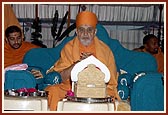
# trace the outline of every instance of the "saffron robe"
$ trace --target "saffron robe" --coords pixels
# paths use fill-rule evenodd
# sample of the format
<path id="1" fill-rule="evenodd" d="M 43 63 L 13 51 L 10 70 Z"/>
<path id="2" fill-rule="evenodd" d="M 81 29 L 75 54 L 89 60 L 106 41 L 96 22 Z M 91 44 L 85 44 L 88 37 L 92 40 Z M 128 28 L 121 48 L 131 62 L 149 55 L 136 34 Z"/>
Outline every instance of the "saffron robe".
<path id="1" fill-rule="evenodd" d="M 40 46 L 37 46 L 29 42 L 23 41 L 22 44 L 19 49 L 13 49 L 7 42 L 4 46 L 4 67 L 5 67 L 15 64 L 21 64 L 24 56 L 26 53 L 28 51 L 33 48 L 36 48 Z"/>
<path id="2" fill-rule="evenodd" d="M 110 71 L 111 76 L 109 81 L 107 85 L 107 94 L 111 96 L 115 96 L 119 101 L 121 100 L 117 92 L 117 80 L 118 76 L 116 68 L 116 66 L 113 54 L 109 47 L 101 41 L 96 37 L 94 39 L 95 50 L 96 52 L 96 58 L 97 58 L 103 63 L 107 66 Z M 77 37 L 76 37 L 65 45 L 61 52 L 61 56 L 59 60 L 54 64 L 54 70 L 58 72 L 60 72 L 72 65 L 72 64 L 80 59 L 80 54 L 79 41 Z M 58 84 L 46 87 L 45 91 L 49 91 L 48 100 L 49 107 L 51 111 L 53 111 L 57 109 L 57 105 L 58 101 L 64 98 L 68 90 L 71 90 L 71 82 L 70 77 L 67 81 L 63 82 L 60 84 Z"/>

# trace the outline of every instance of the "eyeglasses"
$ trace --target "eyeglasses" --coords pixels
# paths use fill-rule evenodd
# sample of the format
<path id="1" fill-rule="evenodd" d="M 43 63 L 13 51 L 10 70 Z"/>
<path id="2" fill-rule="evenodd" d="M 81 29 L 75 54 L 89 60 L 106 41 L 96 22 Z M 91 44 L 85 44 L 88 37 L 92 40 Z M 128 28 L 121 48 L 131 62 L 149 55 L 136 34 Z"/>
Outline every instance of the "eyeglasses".
<path id="1" fill-rule="evenodd" d="M 82 34 L 86 32 L 90 34 L 91 34 L 96 30 L 92 27 L 89 27 L 86 29 L 82 27 L 79 27 L 78 30 L 78 32 L 82 33 Z"/>

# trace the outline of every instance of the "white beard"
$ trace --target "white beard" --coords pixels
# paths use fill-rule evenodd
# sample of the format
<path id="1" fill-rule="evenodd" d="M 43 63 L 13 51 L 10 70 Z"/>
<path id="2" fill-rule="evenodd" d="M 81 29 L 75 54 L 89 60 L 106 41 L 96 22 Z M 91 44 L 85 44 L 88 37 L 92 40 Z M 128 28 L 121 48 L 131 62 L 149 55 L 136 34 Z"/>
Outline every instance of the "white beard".
<path id="1" fill-rule="evenodd" d="M 92 40 L 93 39 L 79 39 L 82 45 L 87 46 L 91 44 Z"/>

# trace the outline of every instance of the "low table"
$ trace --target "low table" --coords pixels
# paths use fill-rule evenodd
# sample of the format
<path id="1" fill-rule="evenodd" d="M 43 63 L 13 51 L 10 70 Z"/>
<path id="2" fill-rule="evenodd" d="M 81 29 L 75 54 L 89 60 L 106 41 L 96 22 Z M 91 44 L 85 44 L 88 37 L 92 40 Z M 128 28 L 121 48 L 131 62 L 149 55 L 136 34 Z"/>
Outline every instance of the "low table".
<path id="1" fill-rule="evenodd" d="M 46 111 L 50 110 L 48 108 L 48 104 L 47 97 L 40 97 L 36 96 L 38 97 L 28 96 L 24 97 L 23 95 L 23 97 L 15 96 L 4 96 L 4 106 L 1 107 L 4 107 L 4 111 Z"/>
<path id="2" fill-rule="evenodd" d="M 85 102 L 73 101 L 74 100 L 76 99 L 72 99 L 72 101 L 67 100 L 68 99 L 64 99 L 58 102 L 57 112 L 58 111 L 115 111 L 114 103 L 110 102 L 99 102 L 91 103 L 89 102 L 90 103 Z M 115 103 L 118 104 L 117 100 Z M 88 99 L 86 100 L 88 101 Z M 95 101 L 94 99 L 93 101 Z"/>

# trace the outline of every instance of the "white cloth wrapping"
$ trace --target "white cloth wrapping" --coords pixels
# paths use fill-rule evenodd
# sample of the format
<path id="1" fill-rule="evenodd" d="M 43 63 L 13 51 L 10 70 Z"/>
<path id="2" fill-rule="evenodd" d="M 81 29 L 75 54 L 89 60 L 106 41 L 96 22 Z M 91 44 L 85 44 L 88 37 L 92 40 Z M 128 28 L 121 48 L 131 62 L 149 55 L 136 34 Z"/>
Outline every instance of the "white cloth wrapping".
<path id="1" fill-rule="evenodd" d="M 29 67 L 28 66 L 27 64 L 15 64 L 10 66 L 9 66 L 4 69 L 5 72 L 9 70 L 25 70 Z"/>
<path id="2" fill-rule="evenodd" d="M 110 72 L 106 65 L 104 64 L 92 55 L 83 60 L 77 63 L 73 68 L 71 72 L 71 80 L 74 82 L 78 81 L 78 73 L 80 72 L 90 64 L 93 64 L 97 66 L 95 67 L 98 67 L 105 75 L 105 76 L 104 80 L 106 84 L 110 79 Z"/>

